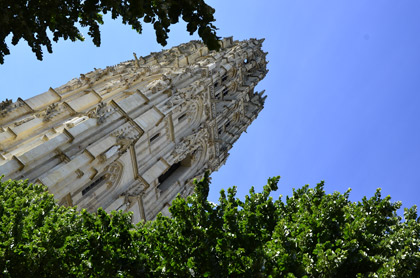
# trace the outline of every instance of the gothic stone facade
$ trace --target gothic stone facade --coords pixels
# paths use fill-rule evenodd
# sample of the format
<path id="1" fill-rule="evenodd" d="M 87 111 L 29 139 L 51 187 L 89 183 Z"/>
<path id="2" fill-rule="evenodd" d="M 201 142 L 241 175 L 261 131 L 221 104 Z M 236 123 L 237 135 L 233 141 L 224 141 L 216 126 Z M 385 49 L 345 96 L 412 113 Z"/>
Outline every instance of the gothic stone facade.
<path id="1" fill-rule="evenodd" d="M 266 54 L 261 49 L 263 40 L 234 41 L 226 37 L 222 42 L 222 50 L 218 52 L 210 51 L 200 42 L 194 41 L 144 57 L 139 57 L 105 69 L 96 69 L 73 80 L 62 86 L 26 100 L 19 99 L 15 102 L 7 100 L 0 103 L 0 175 L 13 179 L 25 179 L 46 185 L 61 205 L 74 205 L 94 212 L 99 206 L 107 210 L 133 211 L 133 222 L 152 219 L 160 212 L 167 215 L 169 205 L 179 192 L 184 198 L 193 192 L 192 179 L 201 176 L 205 170 L 215 171 L 224 164 L 232 145 L 257 116 L 263 107 L 265 97 L 254 91 L 254 87 L 266 74 Z"/>

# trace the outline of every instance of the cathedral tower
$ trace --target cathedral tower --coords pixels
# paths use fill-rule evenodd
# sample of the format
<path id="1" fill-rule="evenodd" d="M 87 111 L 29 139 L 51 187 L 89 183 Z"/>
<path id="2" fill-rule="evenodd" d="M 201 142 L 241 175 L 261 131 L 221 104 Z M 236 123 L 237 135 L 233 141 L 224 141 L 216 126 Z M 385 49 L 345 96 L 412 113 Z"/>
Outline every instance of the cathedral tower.
<path id="1" fill-rule="evenodd" d="M 192 193 L 192 179 L 201 176 L 205 170 L 215 171 L 224 163 L 233 144 L 257 116 L 263 107 L 264 101 L 263 93 L 254 92 L 254 87 L 267 74 L 265 54 L 261 49 L 263 40 L 234 41 L 230 38 L 224 38 L 220 52 L 209 51 L 200 41 L 194 41 L 144 57 L 138 57 L 134 54 L 134 60 L 84 74 L 62 86 L 26 100 L 19 99 L 15 102 L 7 100 L 0 103 L 0 175 L 14 179 L 24 179 L 46 185 L 61 205 L 73 205 L 93 211 L 102 206 L 107 211 L 116 209 L 134 212 L 133 222 L 152 219 L 160 212 L 168 214 L 168 207 L 178 193 L 185 197 Z"/>

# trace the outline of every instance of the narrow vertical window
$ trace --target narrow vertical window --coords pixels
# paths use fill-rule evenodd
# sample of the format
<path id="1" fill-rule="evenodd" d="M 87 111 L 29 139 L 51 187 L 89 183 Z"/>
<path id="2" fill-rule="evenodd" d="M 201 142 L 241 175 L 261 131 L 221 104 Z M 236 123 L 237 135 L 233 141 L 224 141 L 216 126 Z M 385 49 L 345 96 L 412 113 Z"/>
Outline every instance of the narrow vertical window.
<path id="1" fill-rule="evenodd" d="M 182 114 L 182 115 L 178 117 L 178 122 L 183 121 L 181 120 L 185 119 L 186 115 L 186 113 Z"/>
<path id="2" fill-rule="evenodd" d="M 227 88 L 226 87 L 223 91 L 223 96 L 225 96 L 229 93 L 229 89 Z"/>
<path id="3" fill-rule="evenodd" d="M 181 165 L 181 162 L 179 162 L 174 164 L 173 164 L 167 171 L 160 176 L 158 177 L 158 181 L 160 185 L 166 180 L 167 180 L 169 176 L 175 172 Z M 159 189 L 159 186 L 158 187 Z"/>
<path id="4" fill-rule="evenodd" d="M 157 139 L 160 135 L 160 133 L 158 133 L 156 134 L 150 138 L 150 143 L 151 143 Z"/>
<path id="5" fill-rule="evenodd" d="M 86 195 L 87 193 L 97 186 L 103 181 L 106 179 L 106 176 L 104 175 L 102 176 L 96 180 L 84 189 L 82 191 L 82 196 Z"/>

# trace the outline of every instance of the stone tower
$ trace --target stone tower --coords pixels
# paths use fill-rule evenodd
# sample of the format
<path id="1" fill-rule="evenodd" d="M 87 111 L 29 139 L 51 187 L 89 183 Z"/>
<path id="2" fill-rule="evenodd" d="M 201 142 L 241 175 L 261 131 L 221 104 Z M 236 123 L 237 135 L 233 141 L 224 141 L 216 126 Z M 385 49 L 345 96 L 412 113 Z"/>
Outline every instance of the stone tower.
<path id="1" fill-rule="evenodd" d="M 234 41 L 230 38 L 224 38 L 220 52 L 209 51 L 200 41 L 194 41 L 144 57 L 139 57 L 105 69 L 97 69 L 72 80 L 66 84 L 26 100 L 19 99 L 15 102 L 7 100 L 0 103 L 0 175 L 14 179 L 24 179 L 46 185 L 61 205 L 73 205 L 93 211 L 102 206 L 107 211 L 116 209 L 134 212 L 133 222 L 153 219 L 160 212 L 167 215 L 169 205 L 179 192 L 184 198 L 193 192 L 192 179 L 201 176 L 205 170 L 215 171 L 224 163 L 233 144 L 257 116 L 263 107 L 265 97 L 254 91 L 254 86 L 267 74 L 265 54 L 261 49 L 263 40 Z"/>

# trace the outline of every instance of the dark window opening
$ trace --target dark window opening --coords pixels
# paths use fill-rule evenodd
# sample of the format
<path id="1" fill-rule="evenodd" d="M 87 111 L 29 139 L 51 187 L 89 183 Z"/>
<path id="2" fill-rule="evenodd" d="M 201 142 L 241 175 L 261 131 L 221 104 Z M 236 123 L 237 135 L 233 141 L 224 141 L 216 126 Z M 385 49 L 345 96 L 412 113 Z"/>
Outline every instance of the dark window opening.
<path id="1" fill-rule="evenodd" d="M 153 137 L 150 138 L 150 143 L 151 143 L 155 140 L 160 136 L 160 133 L 155 134 Z"/>
<path id="2" fill-rule="evenodd" d="M 82 196 L 86 195 L 88 192 L 98 185 L 103 181 L 106 179 L 105 175 L 102 176 L 89 185 L 89 186 L 82 190 Z"/>
<path id="3" fill-rule="evenodd" d="M 214 84 L 214 88 L 216 88 L 218 86 L 218 82 L 215 82 Z"/>
<path id="4" fill-rule="evenodd" d="M 221 126 L 218 130 L 218 131 L 219 136 L 222 132 L 222 128 Z"/>
<path id="5" fill-rule="evenodd" d="M 229 93 L 229 89 L 227 88 L 226 87 L 223 91 L 223 96 L 225 96 Z"/>
<path id="6" fill-rule="evenodd" d="M 222 82 L 226 81 L 228 76 L 227 75 L 226 73 L 224 76 L 223 74 L 222 81 Z"/>
<path id="7" fill-rule="evenodd" d="M 230 125 L 230 121 L 229 121 L 225 124 L 225 128 L 228 128 Z"/>
<path id="8" fill-rule="evenodd" d="M 216 100 L 218 97 L 219 99 L 220 93 L 217 93 L 215 96 Z"/>
<path id="9" fill-rule="evenodd" d="M 167 171 L 160 176 L 159 175 L 158 181 L 160 185 L 158 187 L 172 174 L 181 166 L 181 162 L 179 162 L 174 164 L 167 170 Z"/>
<path id="10" fill-rule="evenodd" d="M 178 116 L 178 122 L 185 118 L 186 117 L 186 113 L 182 114 L 179 118 Z"/>

